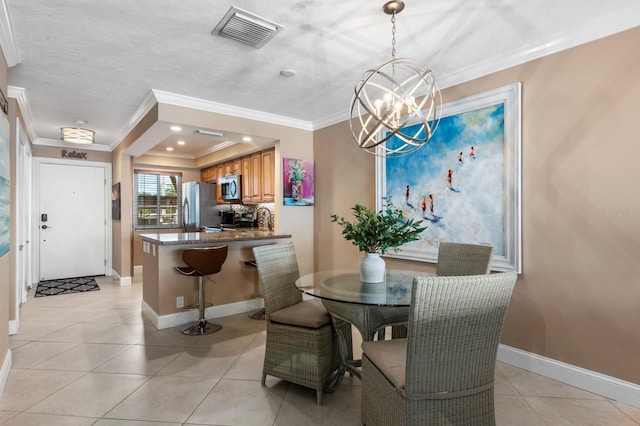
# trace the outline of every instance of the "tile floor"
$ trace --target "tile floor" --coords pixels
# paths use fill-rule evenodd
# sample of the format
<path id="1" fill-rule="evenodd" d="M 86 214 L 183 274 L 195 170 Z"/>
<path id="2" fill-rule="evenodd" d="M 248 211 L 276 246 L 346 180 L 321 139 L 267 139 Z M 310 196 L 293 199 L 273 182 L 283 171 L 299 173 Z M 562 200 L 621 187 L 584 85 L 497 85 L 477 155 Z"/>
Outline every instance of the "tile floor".
<path id="1" fill-rule="evenodd" d="M 264 388 L 260 384 L 265 332 L 264 322 L 250 319 L 244 314 L 222 318 L 223 329 L 214 335 L 195 337 L 182 335 L 175 329 L 157 330 L 140 316 L 141 286 L 139 279 L 130 287 L 120 287 L 108 277 L 99 279 L 101 290 L 89 293 L 32 298 L 21 308 L 20 332 L 10 338 L 13 358 L 13 367 L 0 403 L 0 425 L 88 425 L 111 426 L 122 425 L 145 426 L 182 425 L 270 425 L 274 426 L 331 425 L 360 425 L 360 382 L 356 379 L 347 377 L 334 393 L 325 395 L 324 406 L 315 405 L 315 391 L 270 378 Z M 640 425 L 640 410 L 500 363 L 496 372 L 496 412 L 498 425 Z"/>

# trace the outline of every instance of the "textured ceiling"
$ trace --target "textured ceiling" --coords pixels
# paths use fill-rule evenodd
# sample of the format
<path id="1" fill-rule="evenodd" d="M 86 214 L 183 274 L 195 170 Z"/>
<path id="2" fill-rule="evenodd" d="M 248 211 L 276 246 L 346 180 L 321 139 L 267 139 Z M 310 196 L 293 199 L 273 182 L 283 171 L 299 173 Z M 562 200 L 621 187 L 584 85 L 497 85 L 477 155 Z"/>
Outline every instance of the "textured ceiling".
<path id="1" fill-rule="evenodd" d="M 356 0 L 335 3 L 322 0 L 211 0 L 150 0 L 5 0 L 20 63 L 9 69 L 9 85 L 24 89 L 33 122 L 32 129 L 40 140 L 59 140 L 59 129 L 81 119 L 96 132 L 97 143 L 112 146 L 152 89 L 309 122 L 311 128 L 346 119 L 353 88 L 365 70 L 390 59 L 391 29 L 390 18 L 381 11 L 383 2 Z M 397 20 L 397 57 L 407 57 L 430 67 L 442 88 L 545 54 L 640 25 L 640 3 L 636 0 L 542 0 L 525 2 L 516 0 L 442 0 L 420 1 L 409 1 Z M 232 4 L 286 27 L 260 50 L 210 33 Z M 279 75 L 282 69 L 294 69 L 298 74 L 291 79 Z"/>

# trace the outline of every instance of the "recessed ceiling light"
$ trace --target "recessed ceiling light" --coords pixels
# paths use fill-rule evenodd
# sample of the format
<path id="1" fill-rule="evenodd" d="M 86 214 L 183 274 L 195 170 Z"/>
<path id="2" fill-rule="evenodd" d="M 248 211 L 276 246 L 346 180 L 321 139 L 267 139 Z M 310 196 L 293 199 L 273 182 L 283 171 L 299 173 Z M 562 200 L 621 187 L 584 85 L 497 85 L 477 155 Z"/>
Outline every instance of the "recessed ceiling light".
<path id="1" fill-rule="evenodd" d="M 172 126 L 169 128 L 173 131 L 180 131 L 183 129 L 179 126 L 174 126 L 176 125 Z"/>
<path id="2" fill-rule="evenodd" d="M 166 150 L 169 151 L 173 151 L 174 150 L 173 147 L 167 147 Z"/>
<path id="3" fill-rule="evenodd" d="M 185 145 L 185 141 L 181 140 L 178 140 L 177 143 L 179 145 Z"/>
<path id="4" fill-rule="evenodd" d="M 249 142 L 253 139 L 249 136 L 245 136 L 241 139 L 246 142 Z"/>
<path id="5" fill-rule="evenodd" d="M 285 69 L 280 71 L 280 75 L 288 78 L 296 76 L 297 73 L 298 72 L 292 69 Z"/>

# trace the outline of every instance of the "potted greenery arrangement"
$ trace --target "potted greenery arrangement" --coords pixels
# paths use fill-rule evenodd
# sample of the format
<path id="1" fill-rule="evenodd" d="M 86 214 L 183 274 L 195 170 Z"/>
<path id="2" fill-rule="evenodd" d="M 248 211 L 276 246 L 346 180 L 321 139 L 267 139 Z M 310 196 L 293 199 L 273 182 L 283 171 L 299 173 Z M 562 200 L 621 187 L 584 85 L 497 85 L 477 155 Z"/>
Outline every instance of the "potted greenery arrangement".
<path id="1" fill-rule="evenodd" d="M 300 202 L 303 197 L 303 186 L 302 184 L 306 176 L 306 172 L 301 161 L 291 161 L 289 164 L 289 180 L 292 186 L 292 197 L 295 202 Z"/>
<path id="2" fill-rule="evenodd" d="M 408 242 L 420 239 L 420 235 L 427 227 L 421 227 L 423 220 L 405 219 L 401 211 L 394 206 L 389 197 L 385 197 L 382 210 L 375 212 L 358 202 L 352 209 L 355 219 L 352 223 L 334 213 L 331 217 L 331 221 L 335 222 L 343 228 L 342 234 L 346 240 L 350 241 L 366 254 L 360 263 L 361 281 L 368 283 L 376 283 L 384 281 L 385 265 L 384 261 L 380 256 L 390 249 L 397 252 L 400 246 Z"/>

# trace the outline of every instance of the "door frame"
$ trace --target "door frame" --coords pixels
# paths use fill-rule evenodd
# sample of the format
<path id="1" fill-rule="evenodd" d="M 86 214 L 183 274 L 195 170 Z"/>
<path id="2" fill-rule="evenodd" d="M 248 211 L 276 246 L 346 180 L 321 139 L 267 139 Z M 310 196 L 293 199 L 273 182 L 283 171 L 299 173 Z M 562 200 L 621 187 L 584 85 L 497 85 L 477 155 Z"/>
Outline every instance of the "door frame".
<path id="1" fill-rule="evenodd" d="M 32 254 L 31 245 L 31 239 L 32 229 L 31 225 L 32 187 L 32 153 L 29 143 L 25 137 L 20 118 L 16 117 L 16 124 L 16 209 L 15 222 L 17 248 L 15 259 L 15 272 L 14 276 L 15 282 L 15 318 L 9 322 L 9 335 L 16 335 L 19 329 L 20 308 L 23 303 L 27 302 L 27 291 L 32 286 L 31 269 Z"/>
<path id="2" fill-rule="evenodd" d="M 91 161 L 83 161 L 52 158 L 33 157 L 33 182 L 35 183 L 33 192 L 32 227 L 34 240 L 40 241 L 39 215 L 40 209 L 40 190 L 39 186 L 40 178 L 40 166 L 44 164 L 50 164 L 63 165 L 75 167 L 90 167 L 103 168 L 105 177 L 104 193 L 105 219 L 105 250 L 106 260 L 104 268 L 104 276 L 112 276 L 112 230 L 111 207 L 112 167 L 111 163 Z M 40 243 L 32 245 L 33 254 L 32 273 L 36 286 L 39 281 L 36 277 L 40 277 Z"/>

